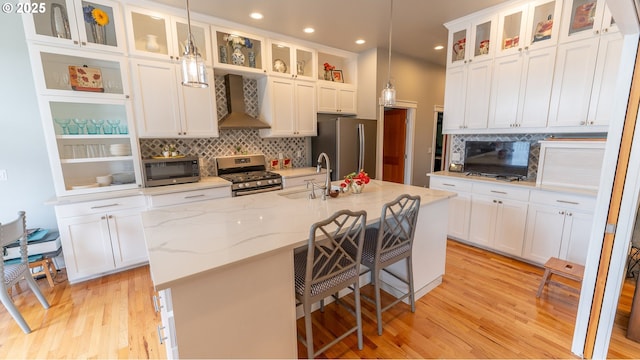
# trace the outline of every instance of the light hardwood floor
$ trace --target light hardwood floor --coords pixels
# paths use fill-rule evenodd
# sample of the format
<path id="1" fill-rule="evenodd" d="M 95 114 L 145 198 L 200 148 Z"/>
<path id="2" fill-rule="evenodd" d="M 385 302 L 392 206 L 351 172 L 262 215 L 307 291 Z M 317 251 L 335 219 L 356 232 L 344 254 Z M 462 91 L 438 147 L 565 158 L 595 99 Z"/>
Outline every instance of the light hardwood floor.
<path id="1" fill-rule="evenodd" d="M 373 307 L 364 301 L 364 350 L 358 351 L 354 334 L 322 354 L 329 358 L 577 358 L 569 351 L 578 299 L 576 284 L 570 281 L 552 282 L 539 300 L 534 297 L 542 274 L 540 268 L 452 241 L 448 241 L 446 272 L 443 284 L 419 300 L 415 314 L 411 313 L 407 305 L 400 304 L 383 314 L 384 330 L 382 337 L 376 334 Z M 45 312 L 26 286 L 14 291 L 14 299 L 34 332 L 25 336 L 4 308 L 0 306 L 0 358 L 165 358 L 164 346 L 159 343 L 156 328 L 161 319 L 154 311 L 152 300 L 153 290 L 147 266 L 71 286 L 60 276 L 52 290 L 43 278 L 38 283 L 53 307 Z M 640 358 L 640 344 L 624 338 L 633 294 L 633 282 L 630 278 L 624 286 L 609 353 L 610 358 Z M 329 304 L 324 313 L 314 312 L 316 345 L 322 346 L 331 331 L 338 331 L 353 318 L 334 304 Z M 307 351 L 299 344 L 299 356 L 304 357 Z M 364 292 L 371 292 L 371 287 L 366 285 Z"/>

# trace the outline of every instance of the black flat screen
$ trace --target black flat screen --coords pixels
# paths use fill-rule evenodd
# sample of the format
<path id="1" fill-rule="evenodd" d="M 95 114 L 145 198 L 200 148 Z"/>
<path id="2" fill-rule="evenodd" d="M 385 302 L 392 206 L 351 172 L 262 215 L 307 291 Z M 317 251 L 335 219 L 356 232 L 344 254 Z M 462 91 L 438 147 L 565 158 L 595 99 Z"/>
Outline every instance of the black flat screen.
<path id="1" fill-rule="evenodd" d="M 470 172 L 475 172 L 489 175 L 520 176 L 526 177 L 528 173 L 528 166 L 530 145 L 529 142 L 519 141 L 467 141 L 465 144 L 465 151 L 464 170 Z"/>

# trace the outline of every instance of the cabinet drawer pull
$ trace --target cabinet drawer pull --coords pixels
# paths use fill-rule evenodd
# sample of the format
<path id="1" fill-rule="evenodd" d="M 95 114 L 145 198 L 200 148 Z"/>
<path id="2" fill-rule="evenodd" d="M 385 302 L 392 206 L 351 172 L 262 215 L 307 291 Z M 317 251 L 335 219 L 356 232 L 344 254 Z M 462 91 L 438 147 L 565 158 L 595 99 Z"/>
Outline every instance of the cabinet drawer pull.
<path id="1" fill-rule="evenodd" d="M 113 204 L 104 205 L 96 206 L 92 206 L 91 209 L 98 209 L 110 207 L 118 206 L 121 204 L 117 203 L 113 203 Z"/>
<path id="2" fill-rule="evenodd" d="M 556 200 L 556 202 L 570 204 L 574 205 L 578 205 L 581 203 L 577 202 L 570 201 L 564 200 Z"/>
<path id="3" fill-rule="evenodd" d="M 507 192 L 502 191 L 490 190 L 490 192 L 495 193 L 501 194 L 505 194 L 506 196 Z"/>
<path id="4" fill-rule="evenodd" d="M 448 183 L 444 183 L 441 185 L 446 186 L 454 187 L 457 185 Z"/>
<path id="5" fill-rule="evenodd" d="M 184 199 L 190 199 L 202 197 L 206 196 L 203 194 L 197 194 L 199 195 L 195 195 L 185 196 Z"/>
<path id="6" fill-rule="evenodd" d="M 163 337 L 162 332 L 162 331 L 164 328 L 165 327 L 159 325 L 158 324 L 157 329 L 160 345 L 164 344 L 164 340 L 168 339 L 168 337 Z"/>

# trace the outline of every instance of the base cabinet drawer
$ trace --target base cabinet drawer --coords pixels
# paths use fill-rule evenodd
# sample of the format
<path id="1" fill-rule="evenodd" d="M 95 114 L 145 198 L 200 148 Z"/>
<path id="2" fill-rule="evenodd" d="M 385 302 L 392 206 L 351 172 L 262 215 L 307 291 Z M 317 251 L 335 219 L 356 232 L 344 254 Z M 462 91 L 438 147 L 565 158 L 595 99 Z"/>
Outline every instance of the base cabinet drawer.
<path id="1" fill-rule="evenodd" d="M 229 185 L 224 187 L 212 188 L 200 190 L 196 190 L 173 193 L 168 194 L 152 195 L 149 196 L 149 207 L 154 208 L 176 205 L 200 201 L 216 199 L 220 198 L 231 197 L 231 190 Z"/>

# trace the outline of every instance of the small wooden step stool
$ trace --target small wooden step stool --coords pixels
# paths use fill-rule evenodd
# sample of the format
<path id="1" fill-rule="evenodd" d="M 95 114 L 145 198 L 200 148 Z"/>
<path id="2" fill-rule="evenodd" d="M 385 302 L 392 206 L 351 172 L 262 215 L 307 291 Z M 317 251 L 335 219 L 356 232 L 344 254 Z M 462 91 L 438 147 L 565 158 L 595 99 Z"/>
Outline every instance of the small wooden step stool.
<path id="1" fill-rule="evenodd" d="M 544 265 L 545 271 L 538 289 L 536 296 L 538 298 L 540 297 L 545 286 L 549 281 L 552 274 L 558 275 L 582 283 L 584 272 L 584 266 L 580 265 L 553 257 L 551 257 Z"/>

